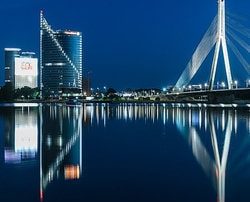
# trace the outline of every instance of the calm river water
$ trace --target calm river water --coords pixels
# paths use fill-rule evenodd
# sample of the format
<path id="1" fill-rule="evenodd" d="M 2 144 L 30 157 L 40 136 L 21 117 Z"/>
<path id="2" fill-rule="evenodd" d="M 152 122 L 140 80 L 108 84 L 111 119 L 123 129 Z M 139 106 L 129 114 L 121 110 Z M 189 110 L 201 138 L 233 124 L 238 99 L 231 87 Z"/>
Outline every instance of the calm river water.
<path id="1" fill-rule="evenodd" d="M 45 105 L 20 105 L 13 106 L 0 106 L 0 202 L 9 202 L 40 202 L 60 202 L 107 202 L 185 202 L 231 202 L 250 201 L 250 113 L 249 109 L 201 107 L 186 107 L 170 106 L 162 104 L 85 104 L 81 106 Z"/>

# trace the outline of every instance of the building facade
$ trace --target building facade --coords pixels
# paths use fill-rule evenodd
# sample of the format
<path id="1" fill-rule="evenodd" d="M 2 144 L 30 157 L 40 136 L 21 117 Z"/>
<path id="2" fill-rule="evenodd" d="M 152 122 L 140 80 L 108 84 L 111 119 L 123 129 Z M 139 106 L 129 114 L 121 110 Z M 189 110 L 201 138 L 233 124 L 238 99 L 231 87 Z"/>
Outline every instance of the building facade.
<path id="1" fill-rule="evenodd" d="M 52 30 L 51 26 L 49 25 L 41 12 L 40 37 L 40 71 L 41 81 L 40 85 L 42 90 L 43 97 L 60 97 L 66 94 L 80 94 L 82 91 L 82 35 L 80 32 L 66 31 L 61 30 L 57 31 Z"/>
<path id="2" fill-rule="evenodd" d="M 15 86 L 15 59 L 16 57 L 20 57 L 21 53 L 21 49 L 17 48 L 6 48 L 4 49 L 5 65 L 5 84 L 7 85 L 11 84 L 9 85 Z"/>
<path id="3" fill-rule="evenodd" d="M 11 85 L 13 89 L 15 89 L 22 88 L 26 86 L 32 88 L 37 88 L 38 86 L 38 60 L 39 59 L 35 58 L 35 53 L 31 52 L 21 52 L 21 49 L 17 48 L 5 48 L 5 84 L 7 85 Z"/>

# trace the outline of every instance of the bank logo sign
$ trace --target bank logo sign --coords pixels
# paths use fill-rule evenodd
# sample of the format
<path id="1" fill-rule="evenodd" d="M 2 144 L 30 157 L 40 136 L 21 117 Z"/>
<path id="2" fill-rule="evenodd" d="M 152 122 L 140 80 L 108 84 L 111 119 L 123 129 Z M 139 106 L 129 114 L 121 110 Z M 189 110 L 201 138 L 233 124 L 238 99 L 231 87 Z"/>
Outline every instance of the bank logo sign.
<path id="1" fill-rule="evenodd" d="M 37 76 L 38 74 L 38 60 L 35 58 L 15 58 L 15 75 L 26 76 Z"/>

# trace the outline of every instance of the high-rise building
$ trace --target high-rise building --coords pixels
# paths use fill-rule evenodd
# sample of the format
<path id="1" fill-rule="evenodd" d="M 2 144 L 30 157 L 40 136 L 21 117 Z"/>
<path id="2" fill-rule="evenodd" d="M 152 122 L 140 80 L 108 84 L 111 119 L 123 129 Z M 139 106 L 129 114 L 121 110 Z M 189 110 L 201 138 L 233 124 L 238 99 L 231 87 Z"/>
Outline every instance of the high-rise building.
<path id="1" fill-rule="evenodd" d="M 22 88 L 26 86 L 31 88 L 35 88 L 38 87 L 38 60 L 39 59 L 35 58 L 35 53 L 31 52 L 21 52 L 21 49 L 17 48 L 5 48 L 5 83 L 6 85 L 10 84 L 11 85 L 13 89 Z"/>
<path id="2" fill-rule="evenodd" d="M 12 84 L 10 85 L 15 86 L 15 59 L 16 57 L 20 57 L 21 51 L 21 49 L 17 48 L 6 48 L 4 49 L 5 57 L 5 84 Z"/>
<path id="3" fill-rule="evenodd" d="M 41 83 L 40 83 L 43 95 L 43 97 L 51 96 L 56 97 L 60 97 L 64 94 L 81 93 L 82 89 L 82 36 L 81 32 L 73 31 L 54 31 L 43 16 L 43 12 L 41 12 L 40 30 L 40 69 Z"/>

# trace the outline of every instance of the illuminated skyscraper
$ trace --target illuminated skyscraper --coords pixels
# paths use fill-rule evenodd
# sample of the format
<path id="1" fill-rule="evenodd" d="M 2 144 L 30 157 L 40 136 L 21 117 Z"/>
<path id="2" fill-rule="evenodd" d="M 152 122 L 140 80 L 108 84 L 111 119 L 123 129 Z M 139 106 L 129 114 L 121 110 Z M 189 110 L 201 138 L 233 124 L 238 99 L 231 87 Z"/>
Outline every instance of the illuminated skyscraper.
<path id="1" fill-rule="evenodd" d="M 63 93 L 81 93 L 82 89 L 82 35 L 80 32 L 70 31 L 54 31 L 43 16 L 43 12 L 41 12 L 40 27 L 41 30 L 40 35 L 40 72 L 41 86 L 42 92 L 44 97 L 51 96 L 55 97 L 59 97 L 63 95 Z"/>
<path id="2" fill-rule="evenodd" d="M 36 57 L 35 59 L 35 53 L 31 52 L 21 52 L 21 49 L 17 48 L 5 48 L 5 84 L 11 84 L 12 87 L 16 89 L 18 88 L 22 88 L 25 86 L 32 88 L 34 88 L 38 87 L 38 61 Z"/>

